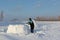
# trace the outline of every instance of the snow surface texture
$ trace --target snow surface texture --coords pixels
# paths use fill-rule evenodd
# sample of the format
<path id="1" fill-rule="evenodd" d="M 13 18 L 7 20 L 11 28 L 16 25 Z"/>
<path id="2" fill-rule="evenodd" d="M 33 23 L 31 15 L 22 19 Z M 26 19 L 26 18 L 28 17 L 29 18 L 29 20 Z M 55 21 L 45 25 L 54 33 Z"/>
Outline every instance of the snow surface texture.
<path id="1" fill-rule="evenodd" d="M 36 22 L 37 23 L 37 26 L 36 29 L 34 30 L 35 32 L 34 33 L 27 33 L 30 29 L 27 28 L 28 26 L 27 25 L 9 25 L 8 28 L 10 27 L 13 26 L 13 30 L 16 31 L 15 33 L 9 33 L 8 32 L 7 33 L 5 31 L 8 30 L 7 27 L 4 27 L 4 26 L 0 27 L 0 40 L 60 40 L 60 22 Z M 14 27 L 16 27 L 17 28 L 17 30 L 15 30 L 15 28 Z M 20 30 L 21 27 L 22 32 L 18 30 Z M 28 34 L 26 35 L 25 32 Z M 25 30 L 27 30 L 27 32 Z M 21 34 L 21 33 L 23 33 Z M 21 26 L 22 26 L 22 27 Z M 25 32 L 24 31 L 25 31 Z M 24 34 L 24 35 L 23 35 Z M 23 35 L 23 36 L 22 35 Z"/>

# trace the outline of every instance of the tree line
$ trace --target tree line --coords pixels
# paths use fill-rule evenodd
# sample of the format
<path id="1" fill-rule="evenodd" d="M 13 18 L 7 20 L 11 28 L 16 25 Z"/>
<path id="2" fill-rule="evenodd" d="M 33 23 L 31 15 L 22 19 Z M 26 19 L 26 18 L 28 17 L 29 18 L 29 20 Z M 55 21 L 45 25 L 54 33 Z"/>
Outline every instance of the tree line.
<path id="1" fill-rule="evenodd" d="M 60 16 L 56 17 L 41 17 L 39 16 L 34 19 L 37 21 L 60 21 Z"/>

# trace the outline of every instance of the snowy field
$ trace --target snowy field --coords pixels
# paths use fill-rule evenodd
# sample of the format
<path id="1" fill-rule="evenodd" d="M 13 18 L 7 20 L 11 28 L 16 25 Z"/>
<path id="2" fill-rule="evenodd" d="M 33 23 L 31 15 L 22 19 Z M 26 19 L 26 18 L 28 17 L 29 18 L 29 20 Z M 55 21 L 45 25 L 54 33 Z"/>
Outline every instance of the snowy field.
<path id="1" fill-rule="evenodd" d="M 36 28 L 35 26 L 34 33 L 30 33 L 28 27 L 30 27 L 26 25 L 22 25 L 20 24 L 18 25 L 9 25 L 5 27 L 6 26 L 0 26 L 0 40 L 60 40 L 60 21 L 49 21 L 51 22 L 47 21 L 41 21 L 39 22 L 40 21 L 36 22 L 37 26 Z M 11 28 L 11 29 L 11 32 L 10 30 L 9 32 L 9 27 Z M 12 28 L 11 27 L 14 26 L 13 27 L 15 28 Z M 20 29 L 19 30 L 19 28 L 20 28 Z"/>

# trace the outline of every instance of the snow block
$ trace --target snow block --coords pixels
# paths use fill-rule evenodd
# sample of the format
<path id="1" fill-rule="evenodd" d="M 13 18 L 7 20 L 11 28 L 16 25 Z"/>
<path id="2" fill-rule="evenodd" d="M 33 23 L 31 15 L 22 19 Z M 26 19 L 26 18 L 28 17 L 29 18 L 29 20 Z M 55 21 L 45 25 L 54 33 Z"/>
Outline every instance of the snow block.
<path id="1" fill-rule="evenodd" d="M 29 26 L 27 25 L 9 25 L 8 28 L 7 33 L 12 33 L 23 34 L 27 34 L 29 31 Z"/>

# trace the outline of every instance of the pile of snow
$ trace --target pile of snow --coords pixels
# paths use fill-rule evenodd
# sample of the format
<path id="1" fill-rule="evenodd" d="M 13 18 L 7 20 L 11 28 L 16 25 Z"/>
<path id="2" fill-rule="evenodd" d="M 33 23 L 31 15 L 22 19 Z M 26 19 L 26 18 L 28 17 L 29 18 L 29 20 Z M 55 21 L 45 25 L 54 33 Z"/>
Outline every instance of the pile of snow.
<path id="1" fill-rule="evenodd" d="M 8 28 L 7 33 L 13 33 L 22 34 L 26 34 L 30 31 L 27 30 L 29 30 L 29 26 L 27 25 L 23 25 L 19 24 L 21 25 L 9 25 Z"/>

